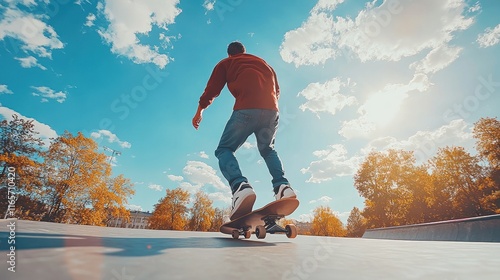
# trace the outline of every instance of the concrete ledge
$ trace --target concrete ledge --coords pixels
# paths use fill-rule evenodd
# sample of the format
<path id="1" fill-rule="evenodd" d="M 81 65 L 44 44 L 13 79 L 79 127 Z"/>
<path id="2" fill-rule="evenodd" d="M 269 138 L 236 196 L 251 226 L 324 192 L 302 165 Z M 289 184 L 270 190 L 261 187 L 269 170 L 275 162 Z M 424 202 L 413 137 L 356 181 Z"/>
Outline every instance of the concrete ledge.
<path id="1" fill-rule="evenodd" d="M 410 240 L 433 241 L 461 241 L 484 242 L 500 242 L 500 215 L 486 216 L 437 222 L 421 224 L 402 226 L 374 229 L 368 230 L 364 233 L 363 238 L 378 239 Z"/>

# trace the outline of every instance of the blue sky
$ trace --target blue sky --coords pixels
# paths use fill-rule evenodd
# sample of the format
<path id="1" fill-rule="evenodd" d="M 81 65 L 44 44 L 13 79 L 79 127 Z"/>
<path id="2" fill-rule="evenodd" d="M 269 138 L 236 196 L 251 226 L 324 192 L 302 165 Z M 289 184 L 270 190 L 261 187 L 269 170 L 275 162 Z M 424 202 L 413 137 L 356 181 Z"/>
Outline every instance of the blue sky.
<path id="1" fill-rule="evenodd" d="M 49 1 L 7 0 L 0 3 L 0 118 L 10 119 L 13 113 L 34 121 L 45 142 L 68 131 L 74 134 L 80 131 L 97 141 L 102 152 L 111 154 L 104 146 L 122 153 L 113 159 L 113 173 L 123 174 L 133 182 L 136 193 L 129 201 L 129 208 L 150 211 L 167 189 L 181 187 L 193 193 L 200 189 L 208 193 L 217 207 L 229 207 L 230 193 L 213 154 L 224 126 L 231 113 L 234 100 L 226 88 L 205 113 L 198 132 L 190 125 L 198 100 L 216 63 L 226 57 L 226 47 L 231 41 L 240 40 L 246 47 L 248 52 L 262 57 L 276 70 L 281 89 L 281 120 L 276 147 L 283 161 L 288 179 L 299 194 L 301 205 L 291 218 L 308 221 L 313 209 L 321 205 L 330 206 L 345 223 L 352 207 L 363 208 L 363 202 L 353 185 L 353 175 L 369 151 L 397 148 L 415 151 L 418 162 L 423 162 L 447 145 L 461 145 L 475 155 L 471 126 L 482 117 L 498 117 L 500 105 L 500 20 L 498 16 L 500 2 L 453 0 L 447 1 L 421 0 L 350 1 L 334 0 L 304 1 L 259 1 L 237 0 L 194 1 L 156 0 Z M 273 200 L 269 175 L 255 147 L 255 140 L 252 136 L 237 154 L 243 171 L 254 187 L 258 196 L 255 207 L 259 207 Z"/>

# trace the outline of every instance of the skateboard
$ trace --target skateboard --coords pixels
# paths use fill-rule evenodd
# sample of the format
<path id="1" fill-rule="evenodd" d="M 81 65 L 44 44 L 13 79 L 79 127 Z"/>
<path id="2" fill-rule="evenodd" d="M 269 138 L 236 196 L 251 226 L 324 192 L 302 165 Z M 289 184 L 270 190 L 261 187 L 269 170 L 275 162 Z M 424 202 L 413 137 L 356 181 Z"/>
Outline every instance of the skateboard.
<path id="1" fill-rule="evenodd" d="M 252 233 L 255 233 L 258 239 L 264 239 L 267 233 L 273 234 L 276 233 L 285 233 L 288 238 L 295 238 L 297 235 L 297 230 L 295 225 L 291 224 L 286 225 L 284 228 L 277 224 L 276 222 L 295 211 L 299 205 L 299 201 L 295 198 L 285 198 L 270 203 L 260 208 L 229 222 L 225 223 L 220 227 L 220 231 L 223 233 L 232 235 L 233 239 L 239 239 L 240 235 L 246 239 L 250 238 Z"/>

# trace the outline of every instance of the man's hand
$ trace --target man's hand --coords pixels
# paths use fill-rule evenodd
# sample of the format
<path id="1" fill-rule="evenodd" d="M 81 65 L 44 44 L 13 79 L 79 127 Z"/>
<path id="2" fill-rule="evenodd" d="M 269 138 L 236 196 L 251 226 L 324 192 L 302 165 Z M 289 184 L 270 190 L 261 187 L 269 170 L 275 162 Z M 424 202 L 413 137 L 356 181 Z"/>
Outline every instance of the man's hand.
<path id="1" fill-rule="evenodd" d="M 192 120 L 192 124 L 195 129 L 198 129 L 203 117 L 202 118 L 203 108 L 202 110 L 199 106 L 198 109 L 195 115 Z"/>

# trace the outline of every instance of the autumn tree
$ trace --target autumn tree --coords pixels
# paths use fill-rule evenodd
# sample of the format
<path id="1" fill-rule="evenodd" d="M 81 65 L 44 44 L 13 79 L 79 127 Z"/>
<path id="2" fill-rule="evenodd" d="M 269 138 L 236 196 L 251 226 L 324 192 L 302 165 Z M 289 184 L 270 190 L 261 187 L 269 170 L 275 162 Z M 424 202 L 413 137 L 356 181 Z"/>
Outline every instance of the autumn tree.
<path id="1" fill-rule="evenodd" d="M 190 210 L 190 214 L 191 214 L 188 225 L 189 229 L 195 231 L 208 231 L 212 225 L 212 221 L 216 212 L 212 206 L 212 201 L 207 194 L 199 190 L 195 195 L 193 206 Z"/>
<path id="2" fill-rule="evenodd" d="M 487 194 L 485 198 L 485 202 L 493 206 L 493 211 L 500 214 L 500 122 L 495 118 L 483 118 L 476 122 L 473 129 L 473 135 L 476 140 L 476 148 L 478 151 L 480 156 L 485 159 L 489 164 L 489 179 L 491 182 L 491 193 Z"/>
<path id="3" fill-rule="evenodd" d="M 366 227 L 366 222 L 359 209 L 360 208 L 354 207 L 351 211 L 347 221 L 346 232 L 348 237 L 362 237 L 365 231 Z"/>
<path id="4" fill-rule="evenodd" d="M 48 151 L 43 153 L 44 159 L 42 176 L 44 185 L 43 194 L 43 198 L 48 207 L 48 212 L 45 219 L 48 221 L 63 222 L 76 222 L 71 220 L 81 215 L 80 211 L 90 211 L 85 209 L 88 203 L 91 199 L 90 195 L 94 189 L 105 188 L 106 180 L 112 171 L 106 160 L 106 156 L 97 152 L 98 145 L 91 139 L 85 137 L 80 133 L 75 136 L 66 131 L 63 135 L 54 140 Z"/>
<path id="5" fill-rule="evenodd" d="M 127 198 L 134 194 L 134 191 L 130 180 L 121 175 L 116 177 L 107 179 L 106 184 L 101 184 L 90 190 L 89 199 L 86 204 L 91 206 L 90 208 L 86 208 L 81 214 L 77 224 L 79 224 L 104 226 L 115 217 L 119 217 L 123 219 L 128 219 L 131 213 L 124 207 L 127 202 Z"/>
<path id="6" fill-rule="evenodd" d="M 438 214 L 441 219 L 449 219 L 469 217 L 491 214 L 490 207 L 484 203 L 485 194 L 491 193 L 484 167 L 479 164 L 479 158 L 471 155 L 462 147 L 448 147 L 439 149 L 437 155 L 429 161 L 432 171 L 432 175 L 434 179 L 434 193 L 437 198 L 434 208 L 440 211 Z"/>
<path id="7" fill-rule="evenodd" d="M 500 122 L 495 118 L 482 118 L 474 124 L 473 133 L 474 138 L 477 140 L 476 147 L 480 155 L 486 159 L 494 169 L 500 169 Z"/>
<path id="8" fill-rule="evenodd" d="M 11 167 L 15 169 L 16 179 L 16 186 L 19 190 L 17 193 L 29 194 L 34 186 L 39 186 L 38 174 L 39 170 L 39 162 L 35 160 L 39 156 L 43 143 L 37 134 L 34 127 L 33 120 L 20 119 L 15 113 L 10 121 L 4 119 L 0 123 L 0 186 L 6 186 L 5 182 L 8 168 Z"/>
<path id="9" fill-rule="evenodd" d="M 330 207 L 326 206 L 320 206 L 314 210 L 314 216 L 312 221 L 311 230 L 311 235 L 322 236 L 335 236 L 340 237 L 345 236 L 346 233 L 342 223 L 338 218 L 333 212 Z"/>
<path id="10" fill-rule="evenodd" d="M 412 152 L 397 150 L 390 150 L 386 152 L 372 152 L 367 156 L 354 177 L 356 190 L 365 198 L 365 208 L 363 214 L 367 219 L 367 228 L 392 226 L 406 224 L 407 215 L 411 208 L 413 199 L 412 187 L 415 177 L 415 159 Z"/>
<path id="11" fill-rule="evenodd" d="M 109 216 L 115 215 L 119 212 L 124 216 L 124 206 L 129 196 L 133 194 L 130 182 L 121 175 L 116 178 L 110 178 L 111 166 L 107 163 L 105 155 L 97 152 L 98 145 L 91 139 L 85 137 L 80 133 L 75 136 L 67 132 L 53 140 L 49 147 L 43 148 L 43 142 L 38 137 L 32 120 L 25 120 L 13 114 L 11 122 L 3 119 L 0 123 L 0 184 L 5 178 L 8 168 L 15 168 L 17 191 L 16 216 L 23 219 L 78 223 L 98 225 L 104 225 Z M 6 206 L 0 202 L 2 209 Z"/>
<path id="12" fill-rule="evenodd" d="M 187 217 L 189 212 L 188 205 L 190 196 L 189 192 L 180 188 L 177 188 L 172 190 L 167 189 L 165 197 L 161 198 L 157 204 L 155 204 L 154 210 L 149 220 L 148 228 L 152 229 L 175 230 L 184 230 L 187 223 Z"/>
<path id="13" fill-rule="evenodd" d="M 219 231 L 221 226 L 225 223 L 225 217 L 229 217 L 230 210 L 229 208 L 225 209 L 215 208 L 214 211 L 214 215 L 212 216 L 211 223 L 209 230 L 209 231 L 213 232 L 217 232 Z"/>
<path id="14" fill-rule="evenodd" d="M 500 213 L 500 122 L 495 118 L 483 118 L 476 123 L 473 130 L 473 134 L 477 141 L 476 145 L 479 155 L 474 157 L 462 147 L 448 147 L 439 149 L 437 154 L 426 163 L 416 167 L 413 152 L 394 150 L 383 152 L 372 152 L 367 156 L 355 175 L 355 186 L 358 191 L 365 199 L 365 207 L 362 214 L 367 220 L 367 228 L 393 226 L 484 215 Z"/>
<path id="15" fill-rule="evenodd" d="M 435 212 L 433 208 L 435 201 L 432 194 L 434 185 L 432 177 L 428 171 L 429 166 L 426 164 L 413 167 L 411 173 L 411 181 L 406 186 L 406 187 L 410 194 L 409 206 L 407 210 L 405 222 L 407 224 L 415 224 L 439 220 L 433 213 Z"/>
<path id="16" fill-rule="evenodd" d="M 104 203 L 101 204 L 104 205 L 100 208 L 94 207 L 95 208 L 106 213 L 106 224 L 114 218 L 119 217 L 126 219 L 130 217 L 130 213 L 125 206 L 128 202 L 128 198 L 132 196 L 135 192 L 133 188 L 133 184 L 131 183 L 130 179 L 123 177 L 125 176 L 121 174 L 116 177 L 109 179 L 108 188 L 106 193 L 107 195 L 104 199 Z"/>

